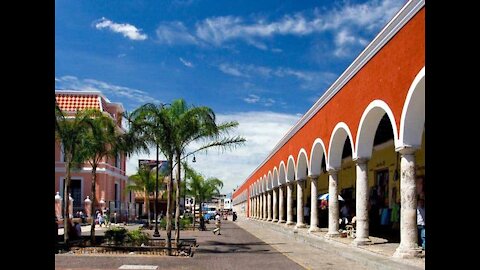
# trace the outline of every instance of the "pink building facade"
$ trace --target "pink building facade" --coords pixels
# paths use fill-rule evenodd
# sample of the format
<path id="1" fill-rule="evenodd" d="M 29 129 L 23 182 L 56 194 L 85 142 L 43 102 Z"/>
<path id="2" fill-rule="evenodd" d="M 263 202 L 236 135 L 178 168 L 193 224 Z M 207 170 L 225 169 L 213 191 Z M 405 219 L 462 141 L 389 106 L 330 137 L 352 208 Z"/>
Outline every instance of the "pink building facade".
<path id="1" fill-rule="evenodd" d="M 106 208 L 108 207 L 111 213 L 117 212 L 120 219 L 124 219 L 127 215 L 131 202 L 134 202 L 134 195 L 130 192 L 126 193 L 125 189 L 128 179 L 126 175 L 126 154 L 120 153 L 115 157 L 110 157 L 103 160 L 99 165 L 96 171 L 97 175 L 96 194 L 97 202 L 103 202 L 105 203 L 95 205 L 94 209 Z M 78 91 L 56 90 L 56 101 L 61 110 L 67 114 L 73 114 L 75 110 L 92 109 L 96 109 L 108 113 L 117 124 L 119 128 L 123 130 L 122 123 L 122 114 L 124 110 L 122 104 L 110 102 L 101 92 L 89 91 Z M 89 163 L 84 163 L 80 170 L 72 171 L 71 196 L 73 199 L 73 212 L 82 211 L 85 213 L 85 201 L 88 195 L 91 199 L 91 190 L 92 178 L 91 167 Z M 55 141 L 55 195 L 58 191 L 61 197 L 64 198 L 63 189 L 63 182 L 66 175 L 63 151 L 62 146 L 60 141 Z"/>

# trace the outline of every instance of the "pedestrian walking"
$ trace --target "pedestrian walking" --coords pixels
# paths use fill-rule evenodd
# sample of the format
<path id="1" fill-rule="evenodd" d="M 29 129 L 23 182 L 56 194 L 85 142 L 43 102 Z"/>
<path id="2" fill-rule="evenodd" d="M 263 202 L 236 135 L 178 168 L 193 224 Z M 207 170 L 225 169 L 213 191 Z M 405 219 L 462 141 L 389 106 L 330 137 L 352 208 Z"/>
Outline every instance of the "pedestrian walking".
<path id="1" fill-rule="evenodd" d="M 221 225 L 221 218 L 219 213 L 217 213 L 215 217 L 215 223 L 216 227 L 213 231 L 213 232 L 215 235 L 218 231 L 218 235 L 221 235 L 220 231 Z"/>

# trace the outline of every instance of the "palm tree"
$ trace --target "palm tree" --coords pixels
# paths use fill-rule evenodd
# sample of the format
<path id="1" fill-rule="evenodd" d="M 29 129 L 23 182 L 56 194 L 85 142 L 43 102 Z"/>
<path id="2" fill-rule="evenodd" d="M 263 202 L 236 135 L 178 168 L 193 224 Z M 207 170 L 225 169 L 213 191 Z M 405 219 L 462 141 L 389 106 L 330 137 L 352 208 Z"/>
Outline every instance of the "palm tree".
<path id="1" fill-rule="evenodd" d="M 81 145 L 83 136 L 91 130 L 92 126 L 90 116 L 84 111 L 78 111 L 72 116 L 66 116 L 56 103 L 55 110 L 56 117 L 55 120 L 55 131 L 56 139 L 62 143 L 65 160 L 65 164 L 66 176 L 64 180 L 64 207 L 63 211 L 64 219 L 64 242 L 68 244 L 69 238 L 69 230 L 72 225 L 71 222 L 69 210 L 68 203 L 69 205 L 69 196 L 71 188 L 70 186 L 71 182 L 71 170 L 76 164 L 79 154 L 79 146 Z"/>
<path id="2" fill-rule="evenodd" d="M 202 216 L 202 206 L 204 202 L 211 199 L 215 196 L 220 194 L 220 190 L 223 186 L 223 181 L 217 178 L 208 178 L 206 181 L 203 176 L 186 165 L 186 178 L 190 179 L 187 190 L 190 195 L 194 196 L 196 200 L 200 203 L 200 213 Z"/>
<path id="3" fill-rule="evenodd" d="M 136 109 L 130 116 L 130 121 L 134 124 L 136 136 L 148 144 L 156 147 L 156 164 L 159 164 L 159 151 L 161 151 L 166 157 L 168 161 L 168 169 L 170 177 L 169 176 L 167 187 L 167 224 L 166 228 L 167 232 L 167 241 L 168 255 L 171 255 L 171 231 L 172 219 L 171 214 L 172 210 L 172 195 L 173 185 L 172 181 L 173 177 L 173 161 L 174 151 L 173 144 L 173 127 L 165 109 L 164 104 L 156 105 L 151 103 L 147 103 Z M 154 207 L 155 217 L 157 217 L 157 208 L 158 195 L 156 192 L 155 197 L 156 197 Z M 154 235 L 158 235 L 158 222 L 156 222 Z M 156 178 L 156 182 L 158 185 L 158 171 L 157 169 Z"/>
<path id="4" fill-rule="evenodd" d="M 92 127 L 88 132 L 83 134 L 81 146 L 78 157 L 79 159 L 79 163 L 86 161 L 90 164 L 92 168 L 91 172 L 92 176 L 91 191 L 92 202 L 90 206 L 90 212 L 93 216 L 94 211 L 94 207 L 98 204 L 96 196 L 96 171 L 99 164 L 101 162 L 106 158 L 115 156 L 117 149 L 115 145 L 117 141 L 116 131 L 116 125 L 110 116 L 107 116 L 98 110 L 89 110 L 85 112 L 91 119 Z M 95 224 L 93 217 L 90 232 L 91 240 L 91 245 L 95 244 Z"/>
<path id="5" fill-rule="evenodd" d="M 149 194 L 155 191 L 155 179 L 153 175 L 152 176 L 152 171 L 150 167 L 142 166 L 137 170 L 137 174 L 130 176 L 130 178 L 135 184 L 126 186 L 126 191 L 144 191 L 144 209 L 147 214 L 147 224 L 150 228 L 150 196 Z"/>
<path id="6" fill-rule="evenodd" d="M 204 106 L 198 107 L 190 106 L 182 99 L 176 99 L 167 110 L 168 117 L 172 126 L 173 136 L 173 147 L 176 161 L 177 177 L 175 183 L 176 195 L 175 234 L 176 243 L 178 246 L 180 234 L 180 228 L 179 224 L 180 214 L 181 179 L 181 160 L 186 157 L 186 148 L 192 142 L 201 140 L 206 143 L 191 153 L 214 147 L 218 147 L 222 149 L 233 148 L 244 143 L 245 139 L 239 136 L 235 137 L 223 137 L 223 135 L 228 134 L 229 131 L 238 126 L 238 122 L 234 121 L 224 123 L 217 125 L 215 114 L 211 108 Z"/>

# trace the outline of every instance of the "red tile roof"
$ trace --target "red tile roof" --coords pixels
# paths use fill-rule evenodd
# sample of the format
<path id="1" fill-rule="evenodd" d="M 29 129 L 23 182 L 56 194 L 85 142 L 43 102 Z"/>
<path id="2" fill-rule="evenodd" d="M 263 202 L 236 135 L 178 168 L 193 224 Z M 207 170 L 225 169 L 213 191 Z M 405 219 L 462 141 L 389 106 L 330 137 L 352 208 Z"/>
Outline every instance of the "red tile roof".
<path id="1" fill-rule="evenodd" d="M 73 111 L 87 109 L 100 109 L 99 99 L 99 95 L 91 95 L 69 94 L 64 94 L 58 93 L 60 94 L 56 94 L 56 100 L 58 105 L 62 111 Z"/>

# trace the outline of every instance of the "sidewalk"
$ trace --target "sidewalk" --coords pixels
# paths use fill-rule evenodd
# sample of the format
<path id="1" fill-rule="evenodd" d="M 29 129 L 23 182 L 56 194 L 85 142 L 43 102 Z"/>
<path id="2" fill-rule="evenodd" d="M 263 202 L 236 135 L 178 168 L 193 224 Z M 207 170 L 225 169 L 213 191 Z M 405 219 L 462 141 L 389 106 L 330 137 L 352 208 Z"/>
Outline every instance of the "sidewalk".
<path id="1" fill-rule="evenodd" d="M 313 233 L 308 233 L 308 228 L 298 229 L 294 229 L 294 226 L 288 227 L 282 224 L 243 218 L 239 217 L 237 224 L 260 239 L 271 245 L 281 252 L 284 252 L 283 248 L 291 246 L 275 246 L 274 242 L 283 241 L 296 242 L 297 245 L 301 245 L 302 249 L 298 253 L 293 247 L 291 253 L 285 254 L 288 257 L 308 269 L 324 269 L 325 262 L 316 262 L 317 254 L 328 252 L 356 262 L 367 269 L 425 269 L 425 258 L 405 259 L 399 259 L 391 257 L 399 243 L 386 243 L 383 239 L 371 237 L 373 245 L 355 247 L 350 244 L 354 240 L 350 238 L 340 238 L 328 239 L 324 238 L 326 230 Z M 305 250 L 310 250 L 310 256 L 305 256 Z"/>

